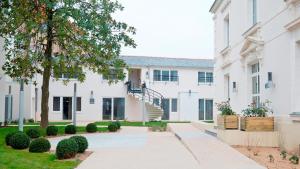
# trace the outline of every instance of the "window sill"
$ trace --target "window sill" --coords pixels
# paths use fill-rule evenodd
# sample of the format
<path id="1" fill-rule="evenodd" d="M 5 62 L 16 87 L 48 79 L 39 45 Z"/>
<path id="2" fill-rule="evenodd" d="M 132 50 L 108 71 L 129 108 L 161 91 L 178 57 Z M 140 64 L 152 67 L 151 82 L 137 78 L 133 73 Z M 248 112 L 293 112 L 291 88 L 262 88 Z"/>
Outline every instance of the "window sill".
<path id="1" fill-rule="evenodd" d="M 256 32 L 261 28 L 261 23 L 259 22 L 255 23 L 257 24 L 252 25 L 249 29 L 244 32 L 242 36 L 245 38 L 247 38 L 247 37 L 252 35 Z"/>
<path id="2" fill-rule="evenodd" d="M 230 53 L 231 49 L 230 45 L 226 46 L 222 51 L 221 49 L 220 53 L 223 57 L 228 55 Z"/>

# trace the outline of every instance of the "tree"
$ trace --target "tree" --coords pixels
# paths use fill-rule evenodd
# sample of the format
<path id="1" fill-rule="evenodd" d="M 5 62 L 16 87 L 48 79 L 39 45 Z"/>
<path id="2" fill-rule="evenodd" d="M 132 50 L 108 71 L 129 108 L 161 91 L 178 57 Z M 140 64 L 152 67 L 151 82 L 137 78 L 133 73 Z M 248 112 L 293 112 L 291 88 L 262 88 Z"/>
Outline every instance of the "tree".
<path id="1" fill-rule="evenodd" d="M 111 67 L 115 69 L 119 80 L 125 77 L 122 70 L 127 65 L 118 57 L 122 46 L 136 47 L 136 45 L 130 35 L 135 34 L 135 29 L 129 26 L 125 23 L 116 21 L 111 14 L 124 9 L 119 3 L 108 0 L 0 0 L 0 36 L 4 38 L 4 48 L 6 52 L 6 61 L 2 68 L 10 77 L 17 79 L 22 79 L 27 83 L 31 81 L 35 82 L 32 78 L 39 74 L 43 76 L 42 87 L 41 116 L 41 127 L 45 128 L 48 124 L 49 81 L 52 74 L 57 80 L 61 74 L 66 74 L 70 77 L 76 76 L 79 81 L 84 81 L 85 77 L 84 70 L 88 70 L 105 75 L 109 75 Z"/>

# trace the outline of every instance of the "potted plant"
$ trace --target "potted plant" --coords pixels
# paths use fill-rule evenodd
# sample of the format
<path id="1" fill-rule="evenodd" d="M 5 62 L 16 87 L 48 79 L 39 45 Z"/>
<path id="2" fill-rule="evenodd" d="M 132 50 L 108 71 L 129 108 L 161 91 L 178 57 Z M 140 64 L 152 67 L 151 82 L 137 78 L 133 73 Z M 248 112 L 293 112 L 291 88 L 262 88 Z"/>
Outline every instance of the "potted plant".
<path id="1" fill-rule="evenodd" d="M 239 119 L 238 117 L 232 109 L 230 105 L 229 101 L 224 101 L 226 102 L 216 103 L 216 104 L 217 109 L 222 113 L 219 115 L 217 120 L 218 128 L 223 129 L 238 129 L 239 123 Z"/>
<path id="2" fill-rule="evenodd" d="M 258 106 L 254 103 L 250 104 L 247 109 L 243 110 L 243 117 L 241 117 L 241 130 L 246 131 L 274 131 L 274 117 L 268 117 L 268 114 L 274 112 L 267 106 L 271 103 L 269 101 L 265 101 L 267 102 L 262 103 Z"/>

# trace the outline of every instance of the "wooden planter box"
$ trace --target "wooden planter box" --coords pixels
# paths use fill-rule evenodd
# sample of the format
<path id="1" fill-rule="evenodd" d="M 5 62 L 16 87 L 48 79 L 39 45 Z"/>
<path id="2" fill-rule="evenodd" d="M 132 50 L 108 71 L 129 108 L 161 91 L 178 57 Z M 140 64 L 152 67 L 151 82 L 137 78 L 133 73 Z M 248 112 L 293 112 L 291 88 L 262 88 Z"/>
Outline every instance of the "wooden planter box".
<path id="1" fill-rule="evenodd" d="M 241 117 L 241 130 L 246 131 L 274 131 L 274 117 Z"/>
<path id="2" fill-rule="evenodd" d="M 235 115 L 219 115 L 217 120 L 218 128 L 221 129 L 238 129 L 239 123 L 239 116 Z"/>

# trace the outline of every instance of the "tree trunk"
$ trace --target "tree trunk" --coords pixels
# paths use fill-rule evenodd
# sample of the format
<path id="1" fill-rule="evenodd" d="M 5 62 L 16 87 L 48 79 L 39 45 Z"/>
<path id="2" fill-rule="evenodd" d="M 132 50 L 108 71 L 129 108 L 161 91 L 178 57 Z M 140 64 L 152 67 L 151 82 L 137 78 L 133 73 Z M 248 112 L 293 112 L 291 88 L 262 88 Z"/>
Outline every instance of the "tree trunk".
<path id="1" fill-rule="evenodd" d="M 41 124 L 40 124 L 42 128 L 46 128 L 48 126 L 48 122 L 49 106 L 48 107 L 49 101 L 49 84 L 52 66 L 51 61 L 52 56 L 53 36 L 53 22 L 52 24 L 53 18 L 53 10 L 50 8 L 48 8 L 47 11 L 47 42 L 45 52 L 44 54 L 45 58 L 45 62 L 43 66 L 44 69 L 43 74 L 42 96 L 41 105 Z"/>

